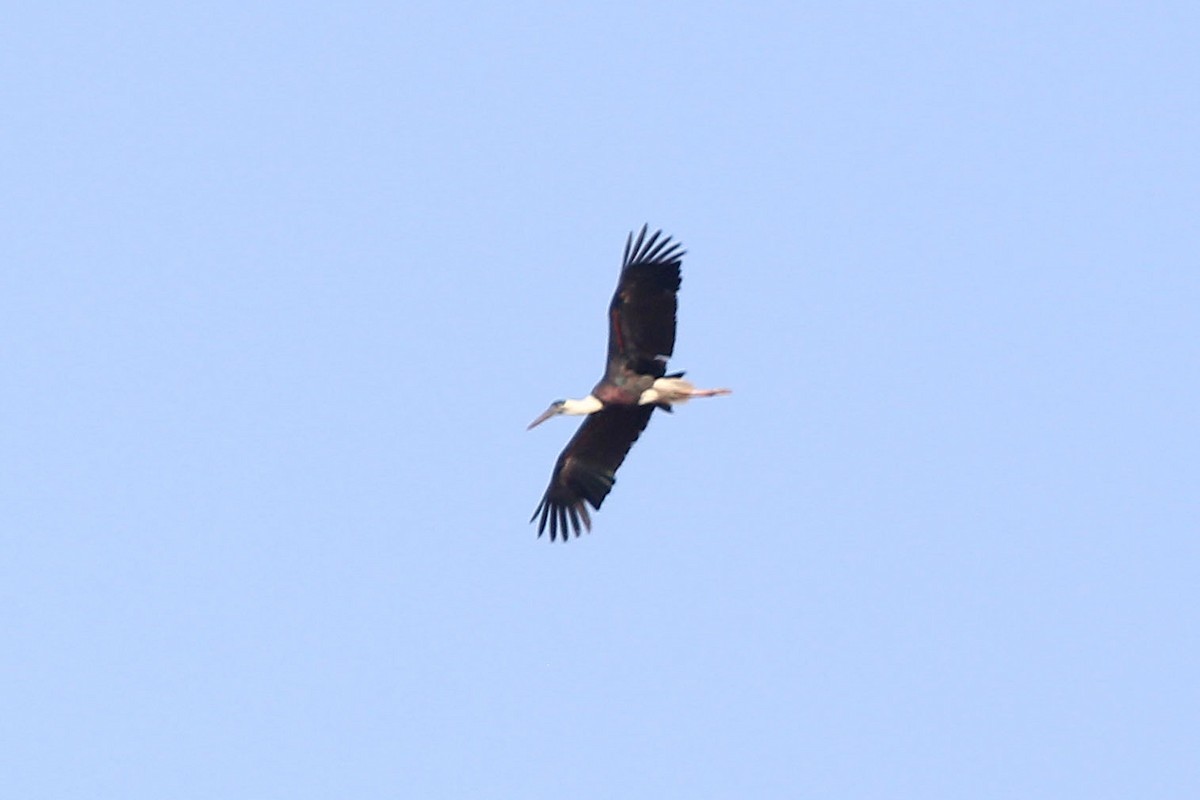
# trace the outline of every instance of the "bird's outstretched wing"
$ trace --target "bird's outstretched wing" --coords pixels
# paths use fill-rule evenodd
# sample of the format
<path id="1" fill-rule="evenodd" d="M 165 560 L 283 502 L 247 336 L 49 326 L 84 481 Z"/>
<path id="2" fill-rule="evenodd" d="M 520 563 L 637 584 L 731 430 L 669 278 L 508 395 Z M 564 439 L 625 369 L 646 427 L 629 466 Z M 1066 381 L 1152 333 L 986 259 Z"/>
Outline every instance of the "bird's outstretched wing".
<path id="1" fill-rule="evenodd" d="M 548 524 L 552 541 L 560 535 L 565 542 L 571 530 L 577 536 L 591 525 L 587 504 L 598 510 L 615 482 L 615 473 L 646 426 L 653 411 L 653 406 L 618 406 L 609 406 L 588 416 L 561 453 L 555 465 L 550 483 L 530 521 L 538 520 L 538 536 L 542 535 Z"/>
<path id="2" fill-rule="evenodd" d="M 663 360 L 656 358 L 672 356 L 675 341 L 676 327 L 677 293 L 681 283 L 680 268 L 684 251 L 660 230 L 647 237 L 647 225 L 635 236 L 631 233 L 627 240 L 620 278 L 609 308 L 608 364 L 619 358 L 631 365 L 636 372 L 661 375 Z"/>

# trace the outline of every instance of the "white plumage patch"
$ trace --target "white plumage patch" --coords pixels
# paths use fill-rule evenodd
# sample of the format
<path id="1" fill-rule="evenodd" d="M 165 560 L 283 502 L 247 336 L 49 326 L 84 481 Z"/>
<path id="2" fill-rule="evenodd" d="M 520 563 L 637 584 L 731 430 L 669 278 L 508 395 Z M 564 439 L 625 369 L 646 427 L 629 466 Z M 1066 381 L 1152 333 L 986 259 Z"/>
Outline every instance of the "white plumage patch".
<path id="1" fill-rule="evenodd" d="M 684 403 L 692 397 L 695 387 L 691 382 L 681 378 L 657 378 L 651 388 L 644 391 L 639 399 L 639 405 L 655 403 L 680 404 Z"/>

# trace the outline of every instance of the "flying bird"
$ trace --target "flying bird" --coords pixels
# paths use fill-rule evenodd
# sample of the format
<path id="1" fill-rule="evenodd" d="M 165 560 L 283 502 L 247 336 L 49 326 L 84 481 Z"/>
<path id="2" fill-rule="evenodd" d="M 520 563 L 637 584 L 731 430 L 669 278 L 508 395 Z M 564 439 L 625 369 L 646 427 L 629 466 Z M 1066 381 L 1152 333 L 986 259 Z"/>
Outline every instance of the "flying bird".
<path id="1" fill-rule="evenodd" d="M 666 362 L 673 352 L 676 334 L 677 293 L 681 283 L 680 266 L 685 251 L 659 230 L 648 237 L 645 224 L 635 239 L 632 231 L 627 239 L 619 281 L 608 311 L 609 338 L 605 374 L 585 398 L 558 400 L 528 426 L 529 430 L 556 415 L 587 415 L 556 461 L 549 485 L 530 522 L 538 519 L 538 537 L 549 527 L 551 542 L 560 535 L 565 542 L 572 531 L 578 538 L 582 528 L 592 529 L 587 505 L 598 511 L 615 483 L 615 474 L 656 408 L 671 412 L 672 405 L 685 403 L 692 398 L 730 394 L 729 389 L 699 389 L 683 378 L 684 372 L 666 374 Z"/>

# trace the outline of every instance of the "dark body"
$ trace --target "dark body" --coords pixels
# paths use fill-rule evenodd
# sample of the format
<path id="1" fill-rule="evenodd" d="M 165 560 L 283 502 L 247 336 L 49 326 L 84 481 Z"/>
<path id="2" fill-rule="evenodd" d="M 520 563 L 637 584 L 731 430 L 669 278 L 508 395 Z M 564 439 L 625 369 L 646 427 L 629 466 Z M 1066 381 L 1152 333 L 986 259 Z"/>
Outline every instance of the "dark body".
<path id="1" fill-rule="evenodd" d="M 566 542 L 569 531 L 578 536 L 584 528 L 590 530 L 589 505 L 598 510 L 615 482 L 615 473 L 649 421 L 656 405 L 637 405 L 643 391 L 650 388 L 656 379 L 665 376 L 667 358 L 673 354 L 676 330 L 677 293 L 681 282 L 680 272 L 683 249 L 658 231 L 648 237 L 645 225 L 635 238 L 631 233 L 626 243 L 619 282 L 609 307 L 609 332 L 606 371 L 591 393 L 604 404 L 600 410 L 589 414 L 557 459 L 549 485 L 531 520 L 537 519 L 539 537 L 549 527 L 551 541 L 560 536 Z M 670 411 L 670 405 L 658 406 Z"/>

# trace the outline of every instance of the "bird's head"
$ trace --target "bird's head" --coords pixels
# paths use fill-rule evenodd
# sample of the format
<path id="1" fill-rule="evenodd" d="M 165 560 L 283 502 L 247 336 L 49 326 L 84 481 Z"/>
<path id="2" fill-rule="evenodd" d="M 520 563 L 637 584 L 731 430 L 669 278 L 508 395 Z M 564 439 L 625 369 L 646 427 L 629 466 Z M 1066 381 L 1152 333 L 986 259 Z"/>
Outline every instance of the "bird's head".
<path id="1" fill-rule="evenodd" d="M 548 408 L 532 422 L 528 425 L 527 430 L 532 429 L 550 418 L 564 413 L 566 409 L 566 400 L 559 399 L 552 402 Z"/>
<path id="2" fill-rule="evenodd" d="M 582 399 L 577 399 L 556 400 L 536 419 L 526 429 L 531 429 L 549 418 L 562 414 L 578 416 L 591 414 L 603 409 L 603 403 L 593 395 L 589 395 Z"/>

